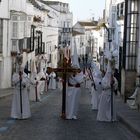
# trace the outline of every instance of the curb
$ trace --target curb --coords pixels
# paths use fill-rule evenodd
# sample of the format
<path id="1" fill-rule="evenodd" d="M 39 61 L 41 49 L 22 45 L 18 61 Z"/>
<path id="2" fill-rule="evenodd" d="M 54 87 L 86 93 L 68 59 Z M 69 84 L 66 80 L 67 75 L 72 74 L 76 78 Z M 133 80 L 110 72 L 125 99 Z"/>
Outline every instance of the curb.
<path id="1" fill-rule="evenodd" d="M 140 132 L 139 128 L 138 128 L 129 120 L 124 117 L 126 116 L 120 115 L 122 114 L 118 112 L 117 115 L 118 120 L 123 124 L 134 134 L 139 138 L 140 138 Z"/>
<path id="2" fill-rule="evenodd" d="M 11 93 L 7 93 L 7 94 L 0 95 L 0 100 L 5 98 L 13 94 L 12 91 Z"/>
<path id="3" fill-rule="evenodd" d="M 9 88 L 7 89 L 0 89 L 0 99 L 6 98 L 7 97 L 13 94 L 13 88 Z"/>

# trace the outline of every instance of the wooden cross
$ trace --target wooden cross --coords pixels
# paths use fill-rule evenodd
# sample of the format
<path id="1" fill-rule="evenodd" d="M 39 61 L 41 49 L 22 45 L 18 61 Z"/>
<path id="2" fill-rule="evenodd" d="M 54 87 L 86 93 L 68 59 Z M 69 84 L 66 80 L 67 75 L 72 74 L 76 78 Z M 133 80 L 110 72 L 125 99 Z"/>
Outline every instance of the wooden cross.
<path id="1" fill-rule="evenodd" d="M 63 74 L 62 78 L 63 76 L 63 83 L 62 98 L 62 112 L 61 117 L 64 119 L 66 119 L 66 113 L 65 115 L 66 111 L 66 84 L 67 80 L 66 82 L 67 78 L 67 74 L 69 73 L 73 73 L 73 74 L 81 71 L 80 69 L 72 68 L 71 65 L 70 59 L 68 62 L 67 58 L 64 57 L 63 60 L 63 67 L 54 68 L 48 67 L 47 69 L 49 73 L 54 72 L 52 71 L 56 72 L 61 73 Z"/>

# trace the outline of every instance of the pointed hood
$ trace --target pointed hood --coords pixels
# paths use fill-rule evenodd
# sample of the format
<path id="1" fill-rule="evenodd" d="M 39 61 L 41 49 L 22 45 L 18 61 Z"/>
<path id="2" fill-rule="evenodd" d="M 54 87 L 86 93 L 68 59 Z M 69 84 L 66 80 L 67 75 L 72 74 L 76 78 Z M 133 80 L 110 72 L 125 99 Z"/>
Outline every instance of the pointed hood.
<path id="1" fill-rule="evenodd" d="M 111 74 L 112 69 L 111 71 L 110 61 L 108 61 L 107 70 L 104 77 L 102 81 L 102 85 L 104 89 L 105 88 L 111 87 L 111 76 L 112 72 Z"/>
<path id="2" fill-rule="evenodd" d="M 73 52 L 71 60 L 72 60 L 72 66 L 80 68 L 80 67 L 78 59 L 77 49 L 75 40 L 74 38 L 73 50 L 74 48 Z"/>

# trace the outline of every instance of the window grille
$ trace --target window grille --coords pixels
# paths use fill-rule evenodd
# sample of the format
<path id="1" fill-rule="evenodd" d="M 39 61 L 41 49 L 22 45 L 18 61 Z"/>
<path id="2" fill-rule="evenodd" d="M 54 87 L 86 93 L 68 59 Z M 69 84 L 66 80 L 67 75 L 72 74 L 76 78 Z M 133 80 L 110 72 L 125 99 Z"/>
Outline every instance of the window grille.
<path id="1" fill-rule="evenodd" d="M 19 49 L 20 53 L 22 53 L 24 46 L 24 39 L 19 39 Z"/>
<path id="2" fill-rule="evenodd" d="M 123 1 L 120 5 L 120 15 L 123 16 L 124 14 L 124 3 Z"/>
<path id="3" fill-rule="evenodd" d="M 124 15 L 124 11 L 125 5 L 124 7 L 125 3 L 123 1 L 122 3 L 118 3 L 117 6 L 117 17 L 118 19 L 122 19 Z"/>
<path id="4" fill-rule="evenodd" d="M 15 15 L 12 15 L 11 19 L 13 20 L 11 21 L 18 21 L 19 16 Z"/>
<path id="5" fill-rule="evenodd" d="M 34 45 L 35 33 L 34 34 L 35 30 L 35 27 L 33 26 L 31 26 L 31 32 L 30 45 L 30 51 L 33 51 L 34 49 Z"/>
<path id="6" fill-rule="evenodd" d="M 12 40 L 12 51 L 15 52 L 19 52 L 18 45 L 17 44 L 17 40 Z"/>
<path id="7" fill-rule="evenodd" d="M 13 37 L 17 37 L 18 31 L 18 23 L 17 22 L 13 22 L 13 28 L 12 35 Z"/>
<path id="8" fill-rule="evenodd" d="M 139 30 L 138 23 L 138 14 L 139 16 L 138 9 L 138 1 L 136 0 L 129 0 L 128 3 L 127 7 L 128 6 L 127 10 L 128 9 L 126 14 L 127 18 L 127 24 L 126 24 L 127 26 L 125 27 L 127 32 L 126 36 L 126 40 L 123 41 L 125 41 L 124 44 L 125 49 L 124 47 L 124 50 L 126 51 L 123 52 L 125 57 L 124 60 L 125 58 L 125 69 L 128 70 L 135 71 L 136 69 L 137 59 L 138 43 L 138 37 L 137 39 Z"/>
<path id="9" fill-rule="evenodd" d="M 0 19 L 0 53 L 2 53 L 2 50 L 3 46 L 2 48 L 3 44 L 3 21 L 4 20 Z"/>
<path id="10" fill-rule="evenodd" d="M 119 3 L 117 6 L 117 17 L 119 17 Z"/>

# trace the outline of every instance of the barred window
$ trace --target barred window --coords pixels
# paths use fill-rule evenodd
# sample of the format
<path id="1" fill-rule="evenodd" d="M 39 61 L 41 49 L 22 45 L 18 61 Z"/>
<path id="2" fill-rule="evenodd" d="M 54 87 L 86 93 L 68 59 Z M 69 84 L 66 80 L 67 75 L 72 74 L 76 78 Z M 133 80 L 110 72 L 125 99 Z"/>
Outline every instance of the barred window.
<path id="1" fill-rule="evenodd" d="M 13 22 L 13 26 L 12 35 L 13 37 L 17 37 L 18 29 L 18 23 L 17 22 Z"/>
<path id="2" fill-rule="evenodd" d="M 3 40 L 3 21 L 4 20 L 0 19 L 0 53 L 2 53 Z"/>
<path id="3" fill-rule="evenodd" d="M 14 15 L 11 16 L 12 21 L 18 21 L 19 17 L 20 16 Z"/>
<path id="4" fill-rule="evenodd" d="M 118 18 L 120 14 L 119 13 L 119 4 L 117 4 L 117 16 Z"/>
<path id="5" fill-rule="evenodd" d="M 120 5 L 120 16 L 124 15 L 124 3 L 123 1 Z"/>
<path id="6" fill-rule="evenodd" d="M 18 45 L 17 44 L 17 40 L 12 40 L 12 51 L 19 52 Z"/>
<path id="7" fill-rule="evenodd" d="M 30 45 L 30 51 L 33 51 L 34 49 L 34 45 L 35 41 L 34 43 L 35 35 L 35 30 L 34 26 L 31 26 L 31 37 L 30 42 L 31 40 Z M 37 41 L 36 39 L 36 43 L 37 45 Z M 37 47 L 36 46 L 36 48 L 37 48 Z"/>
<path id="8" fill-rule="evenodd" d="M 124 11 L 125 5 L 124 7 L 125 3 L 123 2 L 118 4 L 117 5 L 117 18 L 119 19 L 123 17 L 124 15 Z"/>
<path id="9" fill-rule="evenodd" d="M 131 0 L 131 12 L 135 12 L 133 11 L 137 12 L 138 10 L 138 0 Z"/>
<path id="10" fill-rule="evenodd" d="M 138 43 L 138 30 L 139 32 L 138 23 L 138 15 L 139 17 L 138 8 L 138 1 L 136 0 L 133 0 L 129 1 L 128 7 L 128 11 L 127 15 L 128 19 L 127 20 L 127 33 L 126 48 L 126 69 L 129 70 L 136 70 L 137 59 Z"/>
<path id="11" fill-rule="evenodd" d="M 20 53 L 21 53 L 24 47 L 24 39 L 19 39 L 19 40 L 18 44 Z"/>

